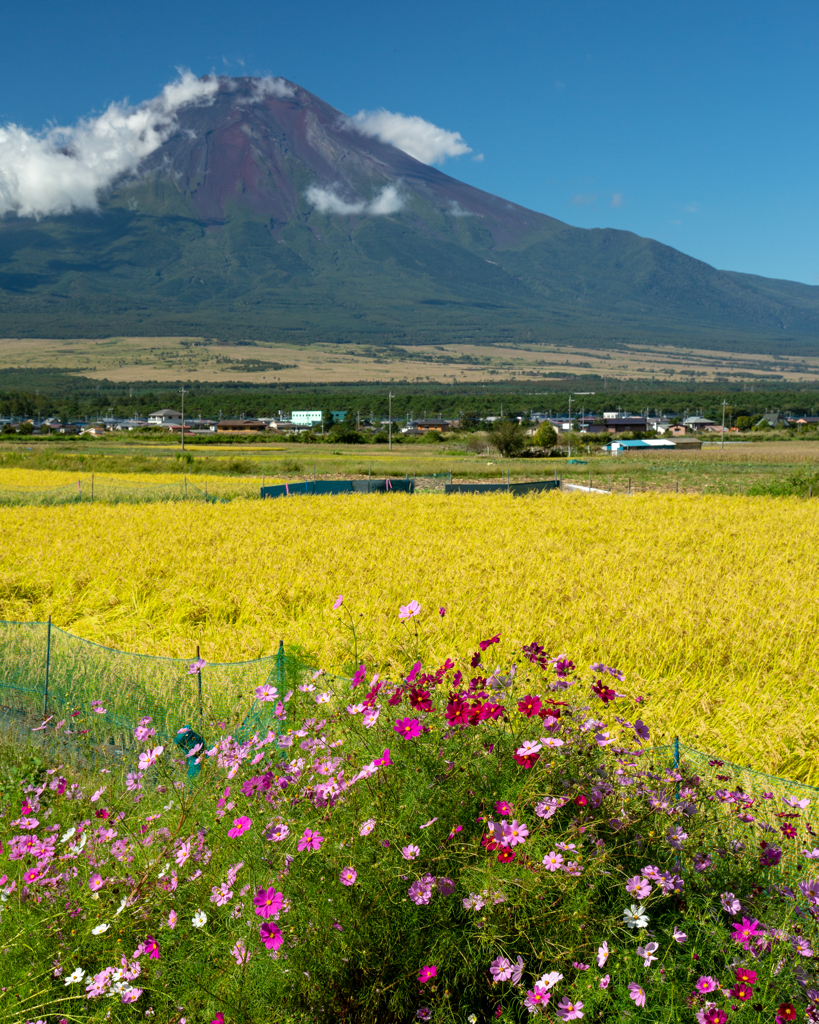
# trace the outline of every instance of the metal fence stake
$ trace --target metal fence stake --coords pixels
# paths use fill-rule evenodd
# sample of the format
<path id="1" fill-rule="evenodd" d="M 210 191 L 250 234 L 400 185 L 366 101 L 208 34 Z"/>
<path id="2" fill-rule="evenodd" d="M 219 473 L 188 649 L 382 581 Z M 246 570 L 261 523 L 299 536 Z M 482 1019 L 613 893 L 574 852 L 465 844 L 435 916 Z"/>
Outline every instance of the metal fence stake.
<path id="1" fill-rule="evenodd" d="M 201 667 L 198 667 L 197 672 L 198 694 L 199 713 L 200 719 L 203 717 L 202 696 L 202 678 Z M 196 659 L 198 663 L 200 659 L 200 647 L 197 643 L 196 652 Z"/>
<path id="2" fill-rule="evenodd" d="M 43 718 L 45 719 L 47 715 L 47 707 L 50 669 L 51 624 L 51 615 L 49 615 L 47 626 L 47 645 L 45 671 L 44 688 L 43 711 Z"/>

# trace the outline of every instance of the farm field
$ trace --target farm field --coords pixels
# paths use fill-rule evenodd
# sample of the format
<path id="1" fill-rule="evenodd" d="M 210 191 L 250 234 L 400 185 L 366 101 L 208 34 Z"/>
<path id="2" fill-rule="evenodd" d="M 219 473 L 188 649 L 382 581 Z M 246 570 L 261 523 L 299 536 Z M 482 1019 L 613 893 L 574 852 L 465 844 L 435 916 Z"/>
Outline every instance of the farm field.
<path id="1" fill-rule="evenodd" d="M 627 691 L 650 694 L 644 715 L 657 742 L 678 735 L 697 748 L 776 774 L 819 784 L 816 671 L 819 518 L 813 502 L 791 499 L 661 494 L 614 495 L 553 494 L 536 497 L 403 495 L 296 499 L 261 503 L 240 498 L 228 504 L 108 505 L 0 509 L 0 619 L 46 619 L 87 639 L 142 653 L 190 656 L 198 643 L 208 661 L 240 660 L 273 653 L 280 638 L 326 668 L 349 670 L 354 663 L 342 612 L 331 611 L 339 592 L 358 623 L 359 654 L 369 666 L 398 671 L 418 656 L 432 667 L 463 645 L 500 633 L 492 666 L 534 639 L 555 655 L 568 653 L 584 671 L 595 660 L 624 670 Z M 410 627 L 398 621 L 398 608 L 415 598 L 424 609 Z"/>
<path id="2" fill-rule="evenodd" d="M 500 481 L 504 473 L 514 480 L 550 478 L 557 474 L 567 481 L 588 485 L 617 492 L 637 491 L 712 494 L 747 494 L 751 487 L 784 478 L 797 471 L 819 472 L 819 441 L 771 441 L 706 445 L 700 450 L 630 454 L 617 456 L 579 454 L 577 462 L 564 459 L 502 459 L 495 454 L 469 452 L 464 440 L 396 445 L 391 453 L 385 445 L 230 444 L 222 446 L 188 444 L 183 459 L 178 444 L 108 439 L 104 441 L 19 443 L 0 444 L 0 487 L 32 488 L 58 486 L 90 478 L 90 473 L 113 480 L 152 483 L 179 481 L 185 474 L 198 485 L 207 479 L 215 490 L 226 495 L 257 494 L 262 481 L 365 476 L 414 476 L 449 473 L 457 480 Z"/>

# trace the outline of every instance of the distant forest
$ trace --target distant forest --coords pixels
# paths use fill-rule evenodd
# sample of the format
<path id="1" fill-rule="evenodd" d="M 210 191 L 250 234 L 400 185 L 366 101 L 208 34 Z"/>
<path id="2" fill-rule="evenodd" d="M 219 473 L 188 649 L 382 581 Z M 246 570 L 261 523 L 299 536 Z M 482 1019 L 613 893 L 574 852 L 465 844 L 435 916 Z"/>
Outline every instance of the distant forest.
<path id="1" fill-rule="evenodd" d="M 564 416 L 571 409 L 593 413 L 622 410 L 634 413 L 646 410 L 673 416 L 695 413 L 718 419 L 725 399 L 727 417 L 753 416 L 771 410 L 797 415 L 816 414 L 819 409 L 819 385 L 767 382 L 761 385 L 737 385 L 709 382 L 604 381 L 598 376 L 549 380 L 547 385 L 494 382 L 485 385 L 399 384 L 354 383 L 341 385 L 289 384 L 272 385 L 235 382 L 201 384 L 145 382 L 126 384 L 99 381 L 58 370 L 13 369 L 0 371 L 0 416 L 40 417 L 57 416 L 64 420 L 95 418 L 101 416 L 142 417 L 162 407 L 180 408 L 180 388 L 185 385 L 185 415 L 203 418 L 273 416 L 296 409 L 345 410 L 362 418 L 387 416 L 389 391 L 393 391 L 392 410 L 396 418 L 428 416 L 479 418 L 491 415 L 524 416 L 534 411 Z"/>

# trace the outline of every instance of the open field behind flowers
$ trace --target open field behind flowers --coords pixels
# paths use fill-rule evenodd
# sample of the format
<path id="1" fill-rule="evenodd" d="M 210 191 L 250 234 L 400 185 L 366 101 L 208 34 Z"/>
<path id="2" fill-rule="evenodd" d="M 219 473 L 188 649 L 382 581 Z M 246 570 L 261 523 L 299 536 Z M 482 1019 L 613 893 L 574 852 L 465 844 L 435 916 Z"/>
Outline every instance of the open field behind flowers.
<path id="1" fill-rule="evenodd" d="M 793 499 L 640 495 L 632 498 L 558 494 L 529 499 L 494 496 L 357 496 L 262 503 L 240 500 L 225 505 L 97 506 L 0 510 L 0 617 L 7 620 L 46 619 L 93 641 L 143 653 L 191 656 L 197 643 L 208 661 L 240 660 L 274 653 L 280 637 L 321 666 L 351 670 L 356 660 L 344 613 L 348 608 L 358 623 L 358 655 L 372 670 L 419 659 L 435 665 L 492 630 L 501 636 L 494 660 L 500 665 L 534 638 L 553 654 L 568 653 L 581 667 L 600 659 L 625 671 L 629 688 L 648 693 L 645 716 L 658 743 L 677 735 L 695 747 L 765 771 L 819 783 L 815 656 L 819 622 L 817 551 L 819 521 L 811 504 Z M 418 599 L 423 612 L 409 623 L 399 621 L 398 607 Z M 345 594 L 342 609 L 331 611 L 338 593 Z"/>

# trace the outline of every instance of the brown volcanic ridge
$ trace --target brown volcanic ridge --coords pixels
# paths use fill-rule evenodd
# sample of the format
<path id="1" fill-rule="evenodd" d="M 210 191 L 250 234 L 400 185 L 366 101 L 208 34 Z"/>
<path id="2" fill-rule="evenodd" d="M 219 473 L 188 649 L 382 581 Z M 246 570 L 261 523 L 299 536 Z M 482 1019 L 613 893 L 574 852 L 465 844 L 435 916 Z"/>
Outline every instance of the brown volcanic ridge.
<path id="1" fill-rule="evenodd" d="M 546 226 L 565 227 L 564 223 L 479 190 L 422 163 L 400 149 L 359 132 L 350 118 L 298 85 L 277 79 L 292 95 L 278 96 L 260 88 L 260 80 L 251 78 L 220 78 L 220 87 L 212 105 L 190 105 L 178 113 L 179 130 L 158 151 L 141 164 L 140 170 L 171 172 L 203 221 L 214 226 L 226 222 L 226 202 L 237 200 L 255 213 L 269 218 L 273 225 L 287 223 L 298 213 L 300 200 L 308 183 L 330 190 L 350 204 L 372 200 L 384 186 L 394 184 L 454 216 L 469 214 L 480 217 L 498 247 L 513 245 L 535 229 Z M 301 172 L 293 175 L 298 164 Z"/>

